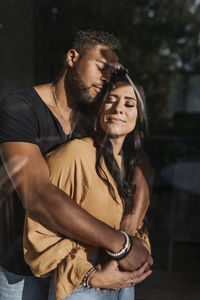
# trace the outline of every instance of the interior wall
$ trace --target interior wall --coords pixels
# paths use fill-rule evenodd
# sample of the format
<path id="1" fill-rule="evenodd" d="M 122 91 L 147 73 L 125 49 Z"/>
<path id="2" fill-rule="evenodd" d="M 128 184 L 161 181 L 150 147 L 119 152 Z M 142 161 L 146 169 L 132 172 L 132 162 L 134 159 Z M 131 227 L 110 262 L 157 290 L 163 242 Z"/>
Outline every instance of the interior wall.
<path id="1" fill-rule="evenodd" d="M 0 71 L 0 98 L 12 91 L 30 84 L 34 83 L 34 8 L 34 0 L 0 0 Z"/>

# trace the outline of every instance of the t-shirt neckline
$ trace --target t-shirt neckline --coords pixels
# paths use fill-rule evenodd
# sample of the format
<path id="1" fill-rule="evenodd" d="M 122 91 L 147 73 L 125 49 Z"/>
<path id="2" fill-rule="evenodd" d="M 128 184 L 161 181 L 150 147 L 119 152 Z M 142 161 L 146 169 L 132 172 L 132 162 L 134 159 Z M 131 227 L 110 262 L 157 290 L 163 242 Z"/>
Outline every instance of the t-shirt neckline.
<path id="1" fill-rule="evenodd" d="M 68 141 L 70 136 L 72 135 L 70 134 L 66 134 L 63 129 L 61 124 L 57 118 L 48 106 L 42 99 L 38 93 L 33 86 L 31 87 L 34 94 L 36 95 L 38 99 L 42 104 L 49 112 L 56 122 L 57 123 L 62 134 L 65 139 L 65 141 Z"/>

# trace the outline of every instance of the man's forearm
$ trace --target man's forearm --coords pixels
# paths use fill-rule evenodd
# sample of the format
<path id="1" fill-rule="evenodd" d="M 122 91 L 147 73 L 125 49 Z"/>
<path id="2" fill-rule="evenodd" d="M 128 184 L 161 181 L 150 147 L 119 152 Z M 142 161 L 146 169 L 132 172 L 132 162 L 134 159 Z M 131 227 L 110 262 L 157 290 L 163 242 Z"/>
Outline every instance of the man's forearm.
<path id="1" fill-rule="evenodd" d="M 4 164 L 9 175 L 21 199 L 24 208 L 31 211 L 40 221 L 59 233 L 82 242 L 107 249 L 114 252 L 118 252 L 123 248 L 125 240 L 124 235 L 98 220 L 89 214 L 79 206 L 62 191 L 50 182 L 49 177 L 49 169 L 37 145 L 33 145 L 28 143 L 16 142 L 10 142 L 6 143 L 3 143 L 0 148 Z M 126 259 L 123 259 L 124 263 L 130 270 L 134 270 L 135 266 L 134 257 L 136 256 L 135 245 L 133 249 Z M 26 158 L 26 164 L 21 166 L 21 162 L 25 160 L 23 159 Z M 19 164 L 19 162 L 21 167 L 15 172 L 13 172 Z M 39 172 L 36 166 L 39 166 Z"/>
<path id="2" fill-rule="evenodd" d="M 118 252 L 123 248 L 125 240 L 124 235 L 92 216 L 83 209 L 73 200 L 63 192 L 53 185 L 48 186 L 50 187 L 46 187 L 47 194 L 42 194 L 43 201 L 38 201 L 32 206 L 31 211 L 36 216 L 45 224 L 60 233 L 71 238 L 87 244 L 107 249 L 113 252 Z M 138 238 L 133 238 L 133 249 L 127 258 L 123 260 L 120 264 L 125 270 L 135 270 L 147 260 L 149 256 L 148 252 Z M 51 197 L 47 196 L 51 193 Z"/>
<path id="3" fill-rule="evenodd" d="M 92 245 L 108 249 L 112 251 L 117 252 L 123 247 L 124 243 L 124 235 L 118 231 L 115 230 L 106 224 L 100 221 L 91 215 L 83 209 L 73 200 L 62 191 L 55 186 L 50 183 L 43 189 L 41 195 L 35 195 L 35 200 L 30 202 L 33 204 L 27 209 L 31 210 L 32 214 L 38 218 L 39 218 L 41 222 L 50 227 L 54 230 L 64 235 L 76 240 Z"/>

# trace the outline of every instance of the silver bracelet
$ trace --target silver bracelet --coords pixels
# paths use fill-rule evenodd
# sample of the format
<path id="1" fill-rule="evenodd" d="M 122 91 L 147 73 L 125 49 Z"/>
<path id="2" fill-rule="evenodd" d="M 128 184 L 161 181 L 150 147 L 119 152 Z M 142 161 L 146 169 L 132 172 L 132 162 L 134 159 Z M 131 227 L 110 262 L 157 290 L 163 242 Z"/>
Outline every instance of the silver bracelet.
<path id="1" fill-rule="evenodd" d="M 122 256 L 129 250 L 130 246 L 130 239 L 129 235 L 125 232 L 123 231 L 119 231 L 122 233 L 123 233 L 126 239 L 126 241 L 124 247 L 118 252 L 112 252 L 106 249 L 107 254 L 114 258 L 114 259 L 118 258 Z"/>

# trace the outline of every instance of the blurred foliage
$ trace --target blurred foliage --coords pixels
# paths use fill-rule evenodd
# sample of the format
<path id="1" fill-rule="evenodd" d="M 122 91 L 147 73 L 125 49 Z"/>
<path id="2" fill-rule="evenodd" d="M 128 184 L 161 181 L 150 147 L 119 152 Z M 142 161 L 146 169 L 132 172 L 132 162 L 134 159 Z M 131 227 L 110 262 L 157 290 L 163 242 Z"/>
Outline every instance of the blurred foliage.
<path id="1" fill-rule="evenodd" d="M 37 81 L 42 73 L 42 69 L 50 64 L 50 77 L 54 76 L 61 66 L 64 54 L 70 45 L 71 39 L 75 32 L 80 29 L 100 29 L 111 32 L 120 38 L 122 45 L 121 62 L 127 66 L 130 72 L 132 78 L 144 87 L 147 98 L 147 103 L 150 119 L 151 130 L 156 131 L 163 129 L 168 128 L 170 124 L 167 116 L 167 101 L 169 89 L 170 78 L 174 72 L 178 73 L 187 72 L 199 72 L 200 64 L 200 36 L 199 32 L 200 24 L 200 8 L 199 1 L 191 0 L 103 0 L 96 1 L 91 0 L 35 0 L 36 39 L 36 61 L 37 65 L 36 76 Z M 47 80 L 52 79 L 45 76 Z"/>

